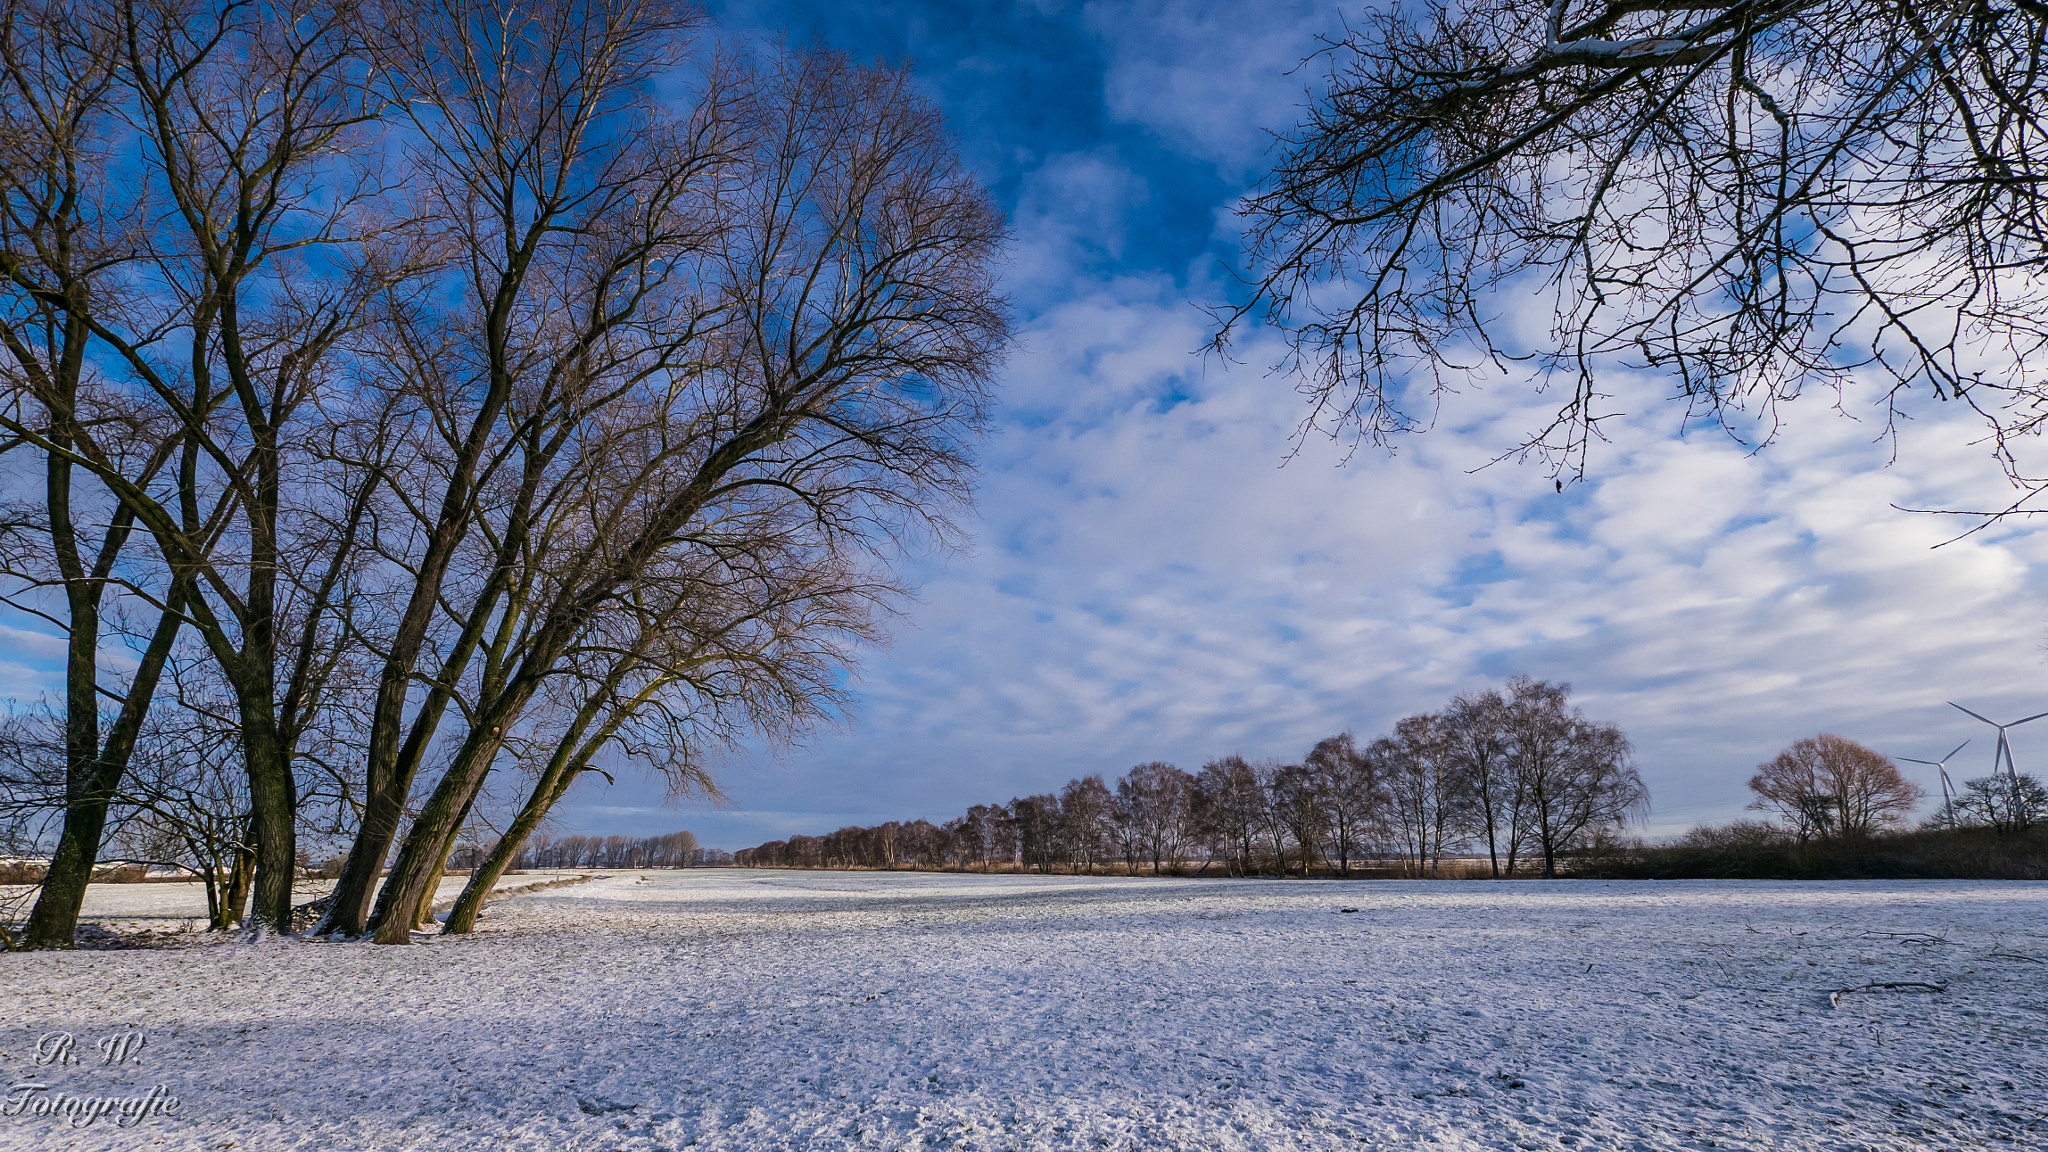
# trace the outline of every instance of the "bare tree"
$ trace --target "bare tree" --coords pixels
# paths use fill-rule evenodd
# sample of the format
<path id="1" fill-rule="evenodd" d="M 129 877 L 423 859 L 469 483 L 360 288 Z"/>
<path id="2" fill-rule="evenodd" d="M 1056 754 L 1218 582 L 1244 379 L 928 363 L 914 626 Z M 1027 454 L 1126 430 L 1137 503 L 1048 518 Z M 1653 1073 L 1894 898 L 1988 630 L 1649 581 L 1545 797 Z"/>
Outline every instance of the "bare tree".
<path id="1" fill-rule="evenodd" d="M 1884 828 L 1901 823 L 1925 795 L 1925 790 L 1905 778 L 1890 758 L 1846 738 L 1826 733 L 1800 740 L 1760 767 L 1748 784 L 1756 798 L 1749 807 L 1774 813 L 1789 823 L 1801 843 L 1812 838 L 1831 840 L 1864 838 Z"/>
<path id="2" fill-rule="evenodd" d="M 10 416 L 35 435 L 8 441 L 14 463 L 39 439 L 56 449 L 40 453 L 42 497 L 8 509 L 0 539 L 0 569 L 11 579 L 0 595 L 10 607 L 54 624 L 66 637 L 62 819 L 52 856 L 21 938 L 23 948 L 69 947 L 115 793 L 119 787 L 182 620 L 157 567 L 128 547 L 135 528 L 134 511 L 73 461 L 81 439 L 93 439 L 118 470 L 148 485 L 174 461 L 180 442 L 175 429 L 101 384 L 88 353 L 93 337 L 87 317 L 64 303 L 100 292 L 117 293 L 118 270 L 132 263 L 122 241 L 133 227 L 131 212 L 97 194 L 115 162 L 107 134 L 114 108 L 119 58 L 115 30 L 60 6 L 17 2 L 0 5 L 0 118 L 10 126 L 0 137 L 0 250 L 17 267 L 0 299 L 0 378 Z M 118 643 L 123 615 L 141 630 L 138 666 L 125 684 L 108 682 L 98 669 L 102 644 Z M 21 288 L 25 281 L 59 293 L 58 301 Z M 113 716 L 102 715 L 106 697 L 119 705 Z"/>
<path id="3" fill-rule="evenodd" d="M 663 415 L 647 429 L 656 447 L 631 471 L 613 465 L 607 478 L 612 510 L 599 527 L 553 557 L 502 648 L 491 654 L 464 738 L 407 835 L 370 920 L 380 942 L 402 943 L 455 828 L 500 754 L 506 735 L 598 610 L 674 551 L 761 507 L 801 507 L 822 539 L 883 554 L 914 532 L 944 532 L 946 509 L 965 495 L 968 442 L 981 428 L 983 397 L 1007 330 L 990 263 L 1002 239 L 1001 219 L 978 183 L 961 169 L 934 111 L 898 72 L 856 67 L 825 53 L 776 58 L 753 84 L 740 170 L 719 204 L 715 243 L 690 263 L 699 282 L 718 289 L 719 322 L 634 381 L 635 397 Z"/>
<path id="4" fill-rule="evenodd" d="M 1099 861 L 1109 853 L 1113 836 L 1112 819 L 1115 806 L 1115 798 L 1099 774 L 1070 780 L 1062 790 L 1059 799 L 1061 834 L 1073 864 L 1092 875 Z"/>
<path id="5" fill-rule="evenodd" d="M 1506 726 L 1509 761 L 1521 798 L 1506 865 L 1511 876 L 1524 838 L 1542 855 L 1544 877 L 1555 878 L 1559 857 L 1583 845 L 1585 838 L 1639 819 L 1648 809 L 1649 794 L 1631 760 L 1631 746 L 1619 727 L 1591 721 L 1569 703 L 1570 685 L 1519 676 L 1510 679 Z"/>
<path id="6" fill-rule="evenodd" d="M 874 641 L 872 606 L 895 590 L 867 583 L 822 557 L 761 541 L 731 555 L 709 554 L 659 580 L 644 580 L 622 597 L 592 641 L 571 652 L 550 690 L 558 720 L 541 722 L 542 739 L 517 742 L 534 749 L 537 770 L 530 794 L 494 850 L 477 866 L 446 920 L 445 933 L 470 932 L 483 901 L 510 863 L 512 853 L 585 773 L 602 773 L 595 760 L 608 746 L 659 771 L 673 796 L 719 797 L 705 760 L 708 749 L 735 747 L 749 734 L 782 743 L 849 706 L 838 680 L 855 641 Z"/>
<path id="7" fill-rule="evenodd" d="M 682 60 L 692 20 L 660 0 L 600 0 L 518 9 L 488 0 L 443 5 L 390 0 L 372 18 L 386 34 L 366 45 L 380 89 L 405 116 L 418 208 L 453 257 L 446 266 L 450 303 L 436 309 L 410 295 L 382 300 L 377 333 L 389 351 L 375 382 L 408 405 L 422 429 L 412 466 L 378 468 L 394 521 L 408 526 L 396 547 L 398 612 L 381 663 L 369 723 L 363 818 L 321 930 L 358 935 L 367 925 L 371 892 L 390 851 L 411 787 L 458 686 L 490 639 L 484 630 L 501 609 L 532 590 L 515 586 L 561 453 L 581 455 L 583 426 L 614 394 L 691 346 L 702 306 L 683 285 L 679 257 L 705 241 L 700 202 L 711 196 L 729 110 L 716 83 L 682 123 L 662 113 L 646 89 L 655 73 Z M 451 622 L 435 618 L 444 603 L 460 604 Z M 480 555 L 463 553 L 480 536 Z"/>
<path id="8" fill-rule="evenodd" d="M 10 291 L 52 309 L 52 323 L 83 327 L 123 391 L 122 404 L 177 442 L 175 458 L 154 468 L 119 445 L 133 422 L 39 425 L 27 411 L 0 413 L 0 426 L 22 443 L 91 477 L 156 545 L 179 609 L 167 615 L 203 642 L 231 687 L 253 811 L 259 916 L 280 931 L 288 925 L 299 795 L 293 766 L 300 740 L 317 721 L 348 592 L 350 538 L 299 521 L 294 504 L 308 437 L 319 439 L 319 408 L 336 393 L 335 350 L 359 325 L 366 300 L 412 273 L 412 255 L 390 239 L 375 206 L 383 191 L 361 146 L 380 109 L 358 82 L 356 20 L 349 4 L 218 5 L 162 0 L 148 4 L 74 3 L 64 12 L 74 40 L 107 55 L 95 114 L 76 118 L 66 149 L 87 162 L 68 205 L 109 258 L 86 269 L 43 257 L 37 228 L 10 233 L 5 270 Z M 63 411 L 62 380 L 25 379 L 42 411 Z M 30 44 L 9 63 L 17 95 L 25 59 L 41 49 Z M 119 167 L 95 158 L 114 147 L 128 151 Z"/>
<path id="9" fill-rule="evenodd" d="M 1456 696 L 1443 716 L 1443 732 L 1448 754 L 1457 770 L 1464 776 L 1474 804 L 1476 830 L 1485 837 L 1492 877 L 1502 877 L 1503 839 L 1513 839 L 1513 830 L 1522 823 L 1522 810 L 1527 797 L 1527 777 L 1513 770 L 1511 759 L 1510 706 L 1497 691 Z"/>
<path id="10" fill-rule="evenodd" d="M 1263 826 L 1267 796 L 1253 767 L 1240 756 L 1235 754 L 1208 761 L 1196 778 L 1197 806 L 1214 839 L 1232 860 L 1232 871 L 1240 875 L 1249 874 L 1254 866 L 1254 838 Z"/>
<path id="11" fill-rule="evenodd" d="M 1351 734 L 1345 733 L 1319 741 L 1302 761 L 1320 808 L 1327 818 L 1328 846 L 1326 853 L 1336 855 L 1339 876 L 1348 876 L 1351 862 L 1364 856 L 1365 849 L 1385 832 L 1389 799 L 1384 782 L 1378 776 L 1378 763 L 1358 749 Z"/>
<path id="12" fill-rule="evenodd" d="M 240 926 L 246 915 L 256 865 L 246 775 L 239 764 L 236 736 L 203 713 L 180 708 L 180 716 L 161 718 L 143 738 L 138 768 L 124 780 L 117 801 L 125 816 L 113 844 L 124 857 L 174 864 L 201 878 L 207 900 L 210 928 L 224 931 Z"/>
<path id="13" fill-rule="evenodd" d="M 1127 813 L 1142 854 L 1150 859 L 1154 875 L 1159 874 L 1165 861 L 1178 861 L 1188 822 L 1192 777 L 1170 764 L 1156 761 L 1137 765 L 1116 783 L 1118 805 Z"/>
<path id="14" fill-rule="evenodd" d="M 1411 875 L 1437 876 L 1444 855 L 1459 848 L 1471 820 L 1472 800 L 1467 778 L 1454 767 L 1444 736 L 1442 718 L 1435 714 L 1418 714 L 1398 721 L 1393 735 L 1375 740 L 1365 754 L 1374 761 L 1390 793 L 1390 821 Z"/>
<path id="15" fill-rule="evenodd" d="M 1042 874 L 1049 873 L 1059 853 L 1059 832 L 1061 827 L 1059 798 L 1051 793 L 1013 799 L 1008 806 L 1015 824 L 1021 863 L 1027 868 L 1034 868 Z"/>
<path id="16" fill-rule="evenodd" d="M 1265 187 L 1248 201 L 1253 296 L 1220 323 L 1219 346 L 1253 315 L 1289 330 L 1317 423 L 1378 439 L 1415 423 L 1399 401 L 1411 369 L 1448 388 L 1474 371 L 1526 360 L 1566 397 L 1553 422 L 1530 439 L 1562 468 L 1580 468 L 1604 409 L 1599 377 L 1627 365 L 1666 373 L 1692 410 L 1742 438 L 1769 439 L 1775 406 L 1817 384 L 1846 392 L 1872 379 L 1893 416 L 1910 390 L 1967 403 L 1988 422 L 1995 452 L 2017 479 L 2013 440 L 2042 420 L 2048 290 L 2036 274 L 2044 246 L 2043 52 L 2048 10 L 2028 0 L 1879 5 L 1824 0 L 1426 0 L 1376 9 L 1325 48 L 1326 79 Z M 1526 323 L 1508 303 L 1540 291 L 1552 318 L 1548 338 L 1520 338 Z"/>
<path id="17" fill-rule="evenodd" d="M 1975 825 L 1990 828 L 2004 836 L 2019 833 L 2032 827 L 2048 815 L 2048 790 L 2031 774 L 1995 774 L 1965 781 L 1961 792 L 1953 801 L 1954 812 L 1945 814 L 1944 827 Z"/>
<path id="18" fill-rule="evenodd" d="M 1325 801 L 1325 792 L 1314 772 L 1302 764 L 1278 766 L 1272 776 L 1270 806 L 1277 822 L 1297 846 L 1299 871 L 1305 879 L 1314 864 L 1327 854 L 1327 846 L 1332 834 L 1333 816 Z"/>

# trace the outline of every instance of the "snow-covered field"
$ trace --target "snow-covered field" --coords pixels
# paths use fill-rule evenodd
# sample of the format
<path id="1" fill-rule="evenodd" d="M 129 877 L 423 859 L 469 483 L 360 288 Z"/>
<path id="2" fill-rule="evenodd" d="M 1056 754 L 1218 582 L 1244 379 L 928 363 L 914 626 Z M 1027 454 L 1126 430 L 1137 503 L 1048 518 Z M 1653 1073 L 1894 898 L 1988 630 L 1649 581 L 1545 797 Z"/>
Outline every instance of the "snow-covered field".
<path id="1" fill-rule="evenodd" d="M 1990 883 L 1477 883 L 1194 881 L 718 871 L 631 874 L 503 900 L 478 935 L 398 948 L 278 940 L 174 949 L 0 956 L 0 1060 L 17 1097 L 175 1095 L 176 1113 L 67 1129 L 53 1116 L 0 1115 L 0 1146 L 43 1148 L 964 1148 L 1929 1149 L 2048 1148 L 2048 884 Z M 75 1035 L 80 1064 L 36 1066 L 38 1038 L 61 1030 Z M 147 1036 L 137 1059 L 102 1067 L 95 1041 L 134 1030 Z M 1852 992 L 1831 1007 L 1830 990 L 1907 981 L 1947 989 Z"/>
<path id="2" fill-rule="evenodd" d="M 153 932 L 157 933 L 204 932 L 207 921 L 207 903 L 203 883 L 198 881 L 89 884 L 80 920 L 116 933 Z M 546 871 L 505 875 L 494 887 L 494 891 L 580 875 L 573 871 Z M 332 890 L 335 882 L 315 880 L 294 883 L 294 903 L 303 903 L 323 897 Z M 444 877 L 436 891 L 436 904 L 452 903 L 466 885 L 466 876 Z M 16 886 L 0 886 L 0 906 L 25 908 L 34 891 Z"/>

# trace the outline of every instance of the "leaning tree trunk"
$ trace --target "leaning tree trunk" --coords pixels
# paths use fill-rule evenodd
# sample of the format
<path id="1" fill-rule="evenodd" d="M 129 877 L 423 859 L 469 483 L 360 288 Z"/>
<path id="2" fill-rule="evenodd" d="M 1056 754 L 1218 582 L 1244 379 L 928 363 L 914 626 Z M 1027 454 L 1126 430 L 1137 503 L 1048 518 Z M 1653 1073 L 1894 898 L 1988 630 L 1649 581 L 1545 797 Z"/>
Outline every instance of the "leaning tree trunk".
<path id="1" fill-rule="evenodd" d="M 459 934 L 471 932 L 485 900 L 525 842 L 577 776 L 593 745 L 599 743 L 619 727 L 616 720 L 598 734 L 599 739 L 579 744 L 578 739 L 595 713 L 594 701 L 586 703 L 570 730 L 558 741 L 556 749 L 534 786 L 528 799 L 486 859 L 474 871 L 454 905 L 443 928 L 443 934 Z"/>
<path id="2" fill-rule="evenodd" d="M 362 822 L 342 870 L 327 911 L 316 932 L 360 936 L 371 926 L 372 908 L 384 862 L 396 838 L 406 798 L 453 694 L 448 686 L 458 682 L 482 640 L 487 622 L 505 589 L 506 577 L 495 572 L 470 614 L 470 619 L 441 666 L 440 676 L 417 712 L 402 745 L 393 754 L 382 751 L 382 725 L 397 725 L 396 713 L 386 716 L 381 696 L 373 722 L 368 764 L 369 776 Z"/>
<path id="3" fill-rule="evenodd" d="M 66 812 L 60 839 L 18 947 L 25 949 L 70 948 L 105 826 L 108 809 L 128 765 L 164 667 L 183 621 L 176 585 L 131 682 L 128 695 L 102 747 L 97 734 L 97 612 L 95 604 L 89 631 L 95 650 L 81 652 L 74 608 L 73 650 L 67 671 L 67 715 L 86 707 L 91 723 L 68 719 Z M 75 699 L 82 689 L 87 701 Z"/>
<path id="4" fill-rule="evenodd" d="M 427 927 L 433 923 L 433 905 L 438 894 L 440 882 L 446 875 L 453 850 L 459 837 L 461 828 L 466 821 L 473 806 L 477 794 L 473 793 L 451 824 L 435 860 L 428 884 L 424 886 L 413 920 L 415 927 Z"/>
<path id="5" fill-rule="evenodd" d="M 370 926 L 377 944 L 407 944 L 421 898 L 431 887 L 448 838 L 481 786 L 502 740 L 496 730 L 473 730 L 416 819 L 377 898 Z M 501 729 L 503 719 L 517 714 L 517 707 L 486 712 L 480 721 Z"/>

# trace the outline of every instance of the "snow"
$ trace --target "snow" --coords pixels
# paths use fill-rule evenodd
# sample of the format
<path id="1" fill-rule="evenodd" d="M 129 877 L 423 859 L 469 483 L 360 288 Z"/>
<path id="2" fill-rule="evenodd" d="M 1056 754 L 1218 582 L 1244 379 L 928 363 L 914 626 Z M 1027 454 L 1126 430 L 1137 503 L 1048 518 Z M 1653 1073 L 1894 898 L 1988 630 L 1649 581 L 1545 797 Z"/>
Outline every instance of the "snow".
<path id="1" fill-rule="evenodd" d="M 164 950 L 25 954 L 0 957 L 0 1061 L 12 1079 L 79 1096 L 178 1098 L 121 1129 L 112 1115 L 60 1132 L 61 1118 L 0 1114 L 0 1147 L 772 1149 L 907 1148 L 1967 1149 L 2048 1147 L 2048 939 L 2048 884 L 1929 882 L 1826 883 L 1332 882 L 1112 879 L 718 870 L 627 874 L 502 900 L 477 935 L 397 948 L 278 939 Z M 132 1029 L 147 1034 L 138 1062 L 100 1067 L 93 1041 Z M 85 1064 L 35 1067 L 38 1037 L 72 1031 Z M 1904 981 L 1946 988 L 1842 994 L 1841 989 Z"/>
<path id="2" fill-rule="evenodd" d="M 90 883 L 79 920 L 84 924 L 92 924 L 113 933 L 159 932 L 204 932 L 207 921 L 207 902 L 203 883 L 195 880 L 136 883 Z M 577 872 L 545 870 L 505 875 L 494 886 L 494 891 L 576 876 Z M 297 881 L 294 886 L 294 903 L 305 903 L 322 897 L 333 890 L 334 880 Z M 22 886 L 0 886 L 0 907 L 19 907 L 18 916 L 25 916 L 32 890 Z M 436 904 L 452 903 L 468 881 L 465 876 L 444 876 L 436 891 Z"/>

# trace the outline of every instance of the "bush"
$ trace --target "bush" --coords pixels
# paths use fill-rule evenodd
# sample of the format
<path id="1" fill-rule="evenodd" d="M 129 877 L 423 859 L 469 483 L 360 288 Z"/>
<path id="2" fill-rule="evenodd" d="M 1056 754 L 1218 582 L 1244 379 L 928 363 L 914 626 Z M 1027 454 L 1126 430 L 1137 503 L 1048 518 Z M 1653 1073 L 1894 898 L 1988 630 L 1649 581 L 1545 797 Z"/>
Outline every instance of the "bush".
<path id="1" fill-rule="evenodd" d="M 2004 834 L 1988 828 L 1928 828 L 1907 832 L 1889 832 L 1858 839 L 1800 843 L 1790 832 L 1772 824 L 1745 821 L 1726 825 L 1696 827 L 1669 845 L 1636 847 L 1577 869 L 1578 875 L 1638 879 L 1890 879 L 1895 878 L 2048 880 L 2048 827 Z"/>

